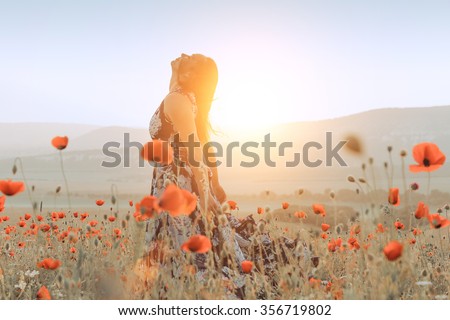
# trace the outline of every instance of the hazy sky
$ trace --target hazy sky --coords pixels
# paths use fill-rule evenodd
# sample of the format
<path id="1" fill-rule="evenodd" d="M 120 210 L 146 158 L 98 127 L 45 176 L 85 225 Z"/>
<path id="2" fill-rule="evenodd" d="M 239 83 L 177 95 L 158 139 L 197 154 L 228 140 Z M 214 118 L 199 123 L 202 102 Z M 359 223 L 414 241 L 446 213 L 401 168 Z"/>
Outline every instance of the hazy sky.
<path id="1" fill-rule="evenodd" d="M 181 1 L 116 1 L 76 0 L 32 1 L 0 0 L 0 88 L 1 122 L 65 122 L 146 127 L 151 115 L 167 92 L 170 75 L 170 61 L 181 53 L 203 53 L 215 59 L 219 68 L 219 81 L 212 117 L 217 126 L 247 126 L 329 118 L 376 108 L 450 105 L 450 1 L 332 1 L 288 1 L 284 0 L 270 1 Z"/>

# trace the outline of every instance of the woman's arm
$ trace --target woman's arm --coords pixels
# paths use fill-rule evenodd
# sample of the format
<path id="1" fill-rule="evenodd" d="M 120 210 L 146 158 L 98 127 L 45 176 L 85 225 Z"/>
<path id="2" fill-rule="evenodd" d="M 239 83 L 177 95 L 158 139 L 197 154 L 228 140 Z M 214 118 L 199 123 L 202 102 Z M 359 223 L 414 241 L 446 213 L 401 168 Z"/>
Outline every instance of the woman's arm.
<path id="1" fill-rule="evenodd" d="M 182 94 L 174 92 L 176 93 L 169 94 L 164 101 L 164 111 L 172 123 L 175 131 L 179 134 L 179 142 L 188 142 L 191 135 L 191 142 L 193 137 L 194 142 L 200 145 L 195 123 L 195 117 L 190 100 Z M 195 161 L 191 165 L 195 182 L 198 187 L 201 210 L 205 211 L 207 210 L 213 210 L 212 206 L 214 206 L 209 196 L 210 192 L 209 187 L 208 169 L 203 162 L 203 155 L 201 147 L 196 147 L 191 150 L 186 147 L 187 161 Z M 193 152 L 193 154 L 189 154 L 189 152 Z"/>

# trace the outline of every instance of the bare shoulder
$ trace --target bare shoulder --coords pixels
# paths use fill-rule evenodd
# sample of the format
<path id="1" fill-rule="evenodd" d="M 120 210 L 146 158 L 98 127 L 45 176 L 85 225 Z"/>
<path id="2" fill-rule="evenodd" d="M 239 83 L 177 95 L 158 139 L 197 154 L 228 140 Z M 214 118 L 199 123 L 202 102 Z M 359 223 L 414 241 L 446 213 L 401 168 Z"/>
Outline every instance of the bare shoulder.
<path id="1" fill-rule="evenodd" d="M 175 92 L 171 92 L 164 100 L 164 109 L 166 113 L 170 117 L 176 114 L 182 114 L 186 116 L 193 113 L 192 104 L 188 97 L 181 93 Z"/>

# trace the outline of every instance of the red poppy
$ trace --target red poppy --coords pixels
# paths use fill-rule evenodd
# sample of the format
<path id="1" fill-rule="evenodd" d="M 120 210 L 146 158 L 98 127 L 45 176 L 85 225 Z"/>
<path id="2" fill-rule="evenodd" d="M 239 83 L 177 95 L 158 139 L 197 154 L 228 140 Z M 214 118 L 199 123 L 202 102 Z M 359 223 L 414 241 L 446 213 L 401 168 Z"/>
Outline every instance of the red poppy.
<path id="1" fill-rule="evenodd" d="M 75 247 L 71 247 L 70 250 L 70 252 L 74 254 L 75 252 L 76 254 L 76 250 L 77 251 Z"/>
<path id="2" fill-rule="evenodd" d="M 309 278 L 309 284 L 312 286 L 310 287 L 319 288 L 322 282 L 320 279 L 315 279 L 314 277 L 310 277 L 312 278 Z"/>
<path id="3" fill-rule="evenodd" d="M 161 209 L 168 211 L 171 215 L 176 216 L 184 214 L 188 215 L 192 213 L 195 209 L 197 205 L 197 197 L 188 191 L 180 188 L 173 184 L 169 184 L 166 188 L 161 197 L 158 204 Z"/>
<path id="4" fill-rule="evenodd" d="M 115 216 L 109 216 L 108 219 L 110 222 L 114 222 L 116 220 Z"/>
<path id="5" fill-rule="evenodd" d="M 49 258 L 45 258 L 47 259 L 44 259 L 40 262 L 37 263 L 37 267 L 51 270 L 54 270 L 61 266 L 61 261 L 56 259 Z"/>
<path id="6" fill-rule="evenodd" d="M 414 228 L 412 232 L 414 236 L 416 236 L 422 234 L 422 230 L 418 229 L 419 228 Z"/>
<path id="7" fill-rule="evenodd" d="M 322 233 L 321 236 L 322 239 L 326 240 L 328 238 L 328 234 L 326 233 Z"/>
<path id="8" fill-rule="evenodd" d="M 68 144 L 68 137 L 66 136 L 57 136 L 53 138 L 51 142 L 54 147 L 59 150 L 62 150 L 66 148 Z"/>
<path id="9" fill-rule="evenodd" d="M 23 221 L 19 221 L 18 225 L 23 228 L 26 227 L 26 222 L 22 220 Z"/>
<path id="10" fill-rule="evenodd" d="M 32 216 L 28 213 L 27 212 L 24 216 L 25 221 L 26 220 L 29 220 Z"/>
<path id="11" fill-rule="evenodd" d="M 141 157 L 146 160 L 154 163 L 163 165 L 167 165 L 173 162 L 173 149 L 167 141 L 157 140 L 157 139 L 146 143 L 141 150 Z"/>
<path id="12" fill-rule="evenodd" d="M 24 248 L 25 246 L 25 242 L 18 242 L 18 247 L 20 248 Z"/>
<path id="13" fill-rule="evenodd" d="M 257 209 L 257 213 L 259 214 L 263 214 L 264 213 L 264 209 L 262 207 L 258 207 Z"/>
<path id="14" fill-rule="evenodd" d="M 36 217 L 38 221 L 42 221 L 44 219 L 43 216 L 39 215 L 36 216 L 38 217 Z"/>
<path id="15" fill-rule="evenodd" d="M 446 227 L 450 225 L 450 220 L 446 219 L 445 217 L 441 216 L 437 213 L 436 214 L 432 214 L 427 216 L 428 219 L 432 228 L 437 229 Z"/>
<path id="16" fill-rule="evenodd" d="M 58 212 L 52 212 L 51 217 L 52 217 L 52 221 L 57 221 L 59 219 L 59 215 Z"/>
<path id="17" fill-rule="evenodd" d="M 411 244 L 415 244 L 416 243 L 416 239 L 412 238 L 413 239 L 409 239 L 408 242 Z"/>
<path id="18" fill-rule="evenodd" d="M 4 206 L 6 198 L 5 196 L 0 196 L 0 211 L 1 213 L 4 209 Z"/>
<path id="19" fill-rule="evenodd" d="M 402 254 L 403 249 L 403 245 L 397 241 L 394 241 L 396 240 L 390 242 L 384 247 L 383 251 L 386 257 L 389 261 L 393 261 L 399 258 Z"/>
<path id="20" fill-rule="evenodd" d="M 282 202 L 282 207 L 283 209 L 287 209 L 289 207 L 289 203 L 285 202 Z"/>
<path id="21" fill-rule="evenodd" d="M 390 188 L 389 191 L 389 195 L 388 199 L 389 203 L 395 206 L 397 206 L 400 204 L 399 193 L 399 189 L 397 188 Z"/>
<path id="22" fill-rule="evenodd" d="M 352 237 L 347 240 L 349 241 L 347 241 L 350 246 L 350 249 L 356 249 L 356 250 L 360 249 L 360 245 L 357 239 Z"/>
<path id="23" fill-rule="evenodd" d="M 230 207 L 230 210 L 234 210 L 239 209 L 236 202 L 231 200 L 227 201 L 227 202 Z"/>
<path id="24" fill-rule="evenodd" d="M 322 231 L 326 232 L 330 227 L 330 225 L 325 223 L 322 223 L 321 226 Z"/>
<path id="25" fill-rule="evenodd" d="M 328 243 L 328 249 L 330 252 L 334 252 L 339 248 L 342 246 L 342 239 L 340 238 L 336 239 L 331 239 Z"/>
<path id="26" fill-rule="evenodd" d="M 398 221 L 397 220 L 394 224 L 394 225 L 397 230 L 401 230 L 405 228 L 404 224 L 402 222 Z"/>
<path id="27" fill-rule="evenodd" d="M 39 227 L 41 231 L 46 232 L 47 232 L 51 229 L 50 225 L 46 224 L 44 224 Z"/>
<path id="28" fill-rule="evenodd" d="M 356 224 L 352 226 L 350 231 L 350 235 L 356 235 L 360 233 L 361 231 L 361 226 L 358 224 Z"/>
<path id="29" fill-rule="evenodd" d="M 416 219 L 420 219 L 426 217 L 428 217 L 429 213 L 429 209 L 427 205 L 426 206 L 423 202 L 419 202 L 417 206 L 417 208 L 415 212 L 415 217 Z"/>
<path id="30" fill-rule="evenodd" d="M 99 206 L 104 206 L 102 205 L 106 202 L 104 200 L 98 199 L 100 200 L 96 200 L 96 205 Z"/>
<path id="31" fill-rule="evenodd" d="M 376 232 L 379 233 L 384 233 L 386 230 L 382 223 L 378 223 L 377 226 Z"/>
<path id="32" fill-rule="evenodd" d="M 94 227 L 99 223 L 95 220 L 93 220 L 89 222 L 89 225 L 92 227 Z"/>
<path id="33" fill-rule="evenodd" d="M 7 180 L 0 180 L 0 190 L 4 195 L 8 196 L 12 196 L 25 190 L 25 187 L 23 182 L 17 181 L 12 181 L 9 179 Z"/>
<path id="34" fill-rule="evenodd" d="M 328 241 L 328 251 L 333 252 L 337 251 L 336 250 L 336 245 L 334 239 L 330 239 L 332 240 Z"/>
<path id="35" fill-rule="evenodd" d="M 312 207 L 314 213 L 319 215 L 319 214 L 323 216 L 324 218 L 326 214 L 326 212 L 324 206 L 320 204 L 313 204 Z"/>
<path id="36" fill-rule="evenodd" d="M 187 251 L 197 253 L 205 253 L 209 251 L 212 247 L 212 246 L 211 242 L 209 238 L 203 235 L 198 234 L 191 237 L 180 247 L 185 251 Z"/>
<path id="37" fill-rule="evenodd" d="M 250 273 L 253 267 L 253 262 L 251 261 L 246 260 L 241 263 L 242 272 L 243 271 L 245 273 Z"/>
<path id="38" fill-rule="evenodd" d="M 305 219 L 307 216 L 305 212 L 303 211 L 296 211 L 294 214 L 294 216 L 300 219 Z"/>
<path id="39" fill-rule="evenodd" d="M 46 287 L 46 286 L 43 285 L 38 291 L 37 294 L 37 300 L 52 300 L 50 293 Z"/>
<path id="40" fill-rule="evenodd" d="M 158 203 L 158 199 L 154 196 L 145 196 L 141 201 L 135 204 L 136 211 L 134 215 L 137 221 L 142 221 L 153 217 L 153 216 L 159 209 Z"/>
<path id="41" fill-rule="evenodd" d="M 84 214 L 83 212 L 80 216 L 80 220 L 83 221 L 90 215 L 86 212 Z"/>
<path id="42" fill-rule="evenodd" d="M 132 200 L 129 201 L 129 206 L 132 207 L 133 207 L 134 204 Z"/>
<path id="43" fill-rule="evenodd" d="M 418 164 L 409 166 L 410 172 L 429 172 L 434 171 L 441 167 L 445 163 L 446 157 L 440 150 L 437 145 L 433 143 L 426 142 L 415 145 L 413 149 L 413 155 L 414 159 Z"/>

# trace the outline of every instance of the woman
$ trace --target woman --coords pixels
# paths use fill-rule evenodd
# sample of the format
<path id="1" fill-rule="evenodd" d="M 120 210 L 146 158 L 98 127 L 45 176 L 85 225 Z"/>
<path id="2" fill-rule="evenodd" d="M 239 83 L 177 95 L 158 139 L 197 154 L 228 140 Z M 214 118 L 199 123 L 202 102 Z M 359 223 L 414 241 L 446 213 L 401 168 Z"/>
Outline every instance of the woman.
<path id="1" fill-rule="evenodd" d="M 222 268 L 223 272 L 227 273 L 226 267 L 233 261 L 239 265 L 245 259 L 236 241 L 231 240 L 231 230 L 226 220 L 219 223 L 220 204 L 226 200 L 226 195 L 219 183 L 217 167 L 207 167 L 203 161 L 203 147 L 209 140 L 209 135 L 211 128 L 209 121 L 209 113 L 218 79 L 218 73 L 216 65 L 212 59 L 199 54 L 189 55 L 183 54 L 172 62 L 172 76 L 170 82 L 169 92 L 151 119 L 149 131 L 152 139 L 158 139 L 173 142 L 177 135 L 180 142 L 188 142 L 190 136 L 202 147 L 197 147 L 192 150 L 174 145 L 174 161 L 166 166 L 159 166 L 154 168 L 151 190 L 151 194 L 158 197 L 164 192 L 166 186 L 172 183 L 197 195 L 198 199 L 197 208 L 188 216 L 173 217 L 166 213 L 162 213 L 155 219 L 150 220 L 147 225 L 146 240 L 149 247 L 149 257 L 153 260 L 156 256 L 161 260 L 162 252 L 178 251 L 183 243 L 191 236 L 195 234 L 201 234 L 209 236 L 212 240 L 215 266 Z M 207 254 L 195 254 L 195 264 L 199 274 L 206 273 Z M 172 264 L 172 275 L 176 277 L 180 275 L 183 266 L 174 258 L 163 258 L 163 263 Z M 227 251 L 227 256 L 223 254 L 224 244 L 231 244 L 232 248 Z M 213 163 L 215 159 L 210 158 L 208 163 Z"/>

